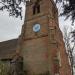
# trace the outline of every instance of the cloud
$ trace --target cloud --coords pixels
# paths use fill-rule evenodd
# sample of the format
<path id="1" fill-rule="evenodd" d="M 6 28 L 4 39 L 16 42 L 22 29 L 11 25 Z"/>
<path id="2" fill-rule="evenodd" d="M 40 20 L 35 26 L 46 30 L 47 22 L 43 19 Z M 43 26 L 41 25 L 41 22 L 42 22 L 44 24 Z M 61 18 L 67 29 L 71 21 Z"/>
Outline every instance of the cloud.
<path id="1" fill-rule="evenodd" d="M 3 41 L 16 38 L 20 35 L 22 26 L 24 22 L 24 16 L 22 20 L 20 18 L 10 17 L 9 16 L 8 12 L 6 11 L 2 12 L 0 12 L 0 41 Z M 23 17 L 25 12 L 25 11 L 23 7 L 24 12 L 23 10 Z"/>

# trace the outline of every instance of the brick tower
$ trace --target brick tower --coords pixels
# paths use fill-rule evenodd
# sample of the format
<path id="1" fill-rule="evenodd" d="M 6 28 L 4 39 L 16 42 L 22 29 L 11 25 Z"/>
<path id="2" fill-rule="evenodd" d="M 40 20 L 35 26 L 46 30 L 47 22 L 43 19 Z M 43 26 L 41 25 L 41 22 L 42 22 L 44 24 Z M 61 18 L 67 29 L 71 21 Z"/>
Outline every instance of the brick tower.
<path id="1" fill-rule="evenodd" d="M 71 69 L 69 64 L 67 55 L 65 51 L 65 45 L 64 47 L 63 37 L 61 32 L 59 28 L 58 21 L 58 12 L 56 7 L 53 1 L 54 0 L 30 0 L 32 1 L 27 1 L 26 4 L 26 12 L 24 24 L 22 28 L 21 39 L 21 44 L 19 46 L 20 51 L 21 49 L 21 53 L 23 57 L 24 63 L 24 71 L 27 73 L 24 75 L 71 75 Z"/>

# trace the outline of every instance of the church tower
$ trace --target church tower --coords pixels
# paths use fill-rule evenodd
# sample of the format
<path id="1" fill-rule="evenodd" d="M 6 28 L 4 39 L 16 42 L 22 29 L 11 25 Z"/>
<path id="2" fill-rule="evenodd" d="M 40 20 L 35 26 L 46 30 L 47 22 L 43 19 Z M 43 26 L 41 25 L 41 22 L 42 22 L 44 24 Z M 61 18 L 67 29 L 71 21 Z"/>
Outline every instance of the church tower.
<path id="1" fill-rule="evenodd" d="M 21 40 L 20 50 L 23 57 L 24 66 L 24 70 L 26 74 L 24 75 L 71 75 L 71 71 L 70 66 L 69 64 L 67 55 L 65 51 L 66 51 L 65 48 L 63 40 L 62 34 L 59 28 L 58 21 L 58 12 L 56 7 L 53 1 L 54 0 L 30 0 L 32 1 L 27 1 L 26 4 L 26 11 L 24 24 L 22 28 L 21 38 L 20 42 Z"/>

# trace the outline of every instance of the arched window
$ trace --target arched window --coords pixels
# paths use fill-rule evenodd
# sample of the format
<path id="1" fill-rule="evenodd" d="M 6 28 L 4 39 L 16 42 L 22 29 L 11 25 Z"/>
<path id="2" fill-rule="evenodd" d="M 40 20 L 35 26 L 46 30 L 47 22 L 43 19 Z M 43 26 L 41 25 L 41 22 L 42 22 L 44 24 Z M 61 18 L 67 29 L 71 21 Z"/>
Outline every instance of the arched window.
<path id="1" fill-rule="evenodd" d="M 36 13 L 40 13 L 40 6 L 39 2 L 35 2 L 35 3 L 33 7 L 33 15 L 38 14 Z"/>
<path id="2" fill-rule="evenodd" d="M 36 11 L 36 6 L 34 4 L 33 9 L 33 15 L 35 15 Z"/>
<path id="3" fill-rule="evenodd" d="M 37 9 L 37 13 L 40 13 L 40 5 L 38 3 Z"/>

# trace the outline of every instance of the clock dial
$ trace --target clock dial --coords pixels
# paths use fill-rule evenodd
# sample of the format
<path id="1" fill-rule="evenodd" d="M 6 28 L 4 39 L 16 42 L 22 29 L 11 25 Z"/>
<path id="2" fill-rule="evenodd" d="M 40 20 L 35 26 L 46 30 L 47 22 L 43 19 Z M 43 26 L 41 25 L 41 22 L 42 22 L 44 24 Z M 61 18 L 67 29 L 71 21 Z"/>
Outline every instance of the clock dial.
<path id="1" fill-rule="evenodd" d="M 40 24 L 35 24 L 33 27 L 33 31 L 35 32 L 39 32 L 40 30 Z"/>

